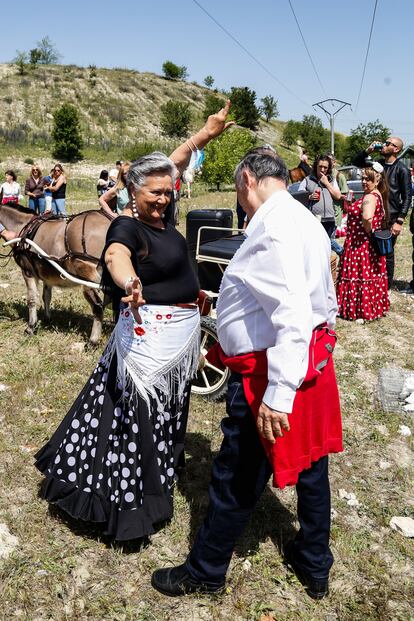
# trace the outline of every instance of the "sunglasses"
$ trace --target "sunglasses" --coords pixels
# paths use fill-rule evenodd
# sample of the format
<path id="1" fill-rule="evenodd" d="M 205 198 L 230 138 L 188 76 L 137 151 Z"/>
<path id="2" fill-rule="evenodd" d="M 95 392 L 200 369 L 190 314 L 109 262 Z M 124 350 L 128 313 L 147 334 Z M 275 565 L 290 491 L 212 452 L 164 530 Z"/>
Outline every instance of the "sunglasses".
<path id="1" fill-rule="evenodd" d="M 386 141 L 384 144 L 386 145 L 384 146 L 389 146 L 391 145 L 395 147 L 395 148 L 399 148 L 398 145 L 397 145 L 394 143 L 390 141 Z"/>

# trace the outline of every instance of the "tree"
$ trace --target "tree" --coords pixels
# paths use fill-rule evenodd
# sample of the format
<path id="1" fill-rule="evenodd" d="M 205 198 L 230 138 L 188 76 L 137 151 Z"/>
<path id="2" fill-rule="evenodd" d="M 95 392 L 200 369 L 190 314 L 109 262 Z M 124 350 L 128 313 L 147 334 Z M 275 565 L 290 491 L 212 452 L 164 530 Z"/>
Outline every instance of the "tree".
<path id="1" fill-rule="evenodd" d="M 169 100 L 161 106 L 161 126 L 164 133 L 171 137 L 181 137 L 186 135 L 191 121 L 191 115 L 190 104 L 184 102 Z"/>
<path id="2" fill-rule="evenodd" d="M 210 142 L 205 148 L 205 158 L 203 168 L 202 176 L 205 181 L 210 184 L 215 184 L 219 191 L 221 183 L 232 183 L 235 167 L 248 150 L 252 148 L 255 144 L 256 140 L 254 136 L 251 132 L 243 129 L 236 128 L 225 132 L 216 139 Z"/>
<path id="3" fill-rule="evenodd" d="M 35 49 L 30 50 L 29 54 L 30 62 L 32 69 L 34 69 L 40 60 L 41 58 L 41 53 L 39 49 L 37 48 L 33 48 Z"/>
<path id="4" fill-rule="evenodd" d="M 231 103 L 231 112 L 237 124 L 253 130 L 257 129 L 260 116 L 259 110 L 255 104 L 256 98 L 256 93 L 247 87 L 232 87 L 230 95 Z"/>
<path id="5" fill-rule="evenodd" d="M 40 52 L 39 63 L 48 65 L 51 64 L 56 64 L 61 58 L 61 54 L 57 50 L 55 46 L 52 42 L 48 36 L 44 37 L 44 38 L 37 42 L 37 48 Z"/>
<path id="6" fill-rule="evenodd" d="M 203 115 L 204 120 L 208 120 L 207 119 L 209 115 L 217 113 L 224 105 L 224 100 L 217 96 L 212 93 L 208 93 L 205 98 L 205 102 L 204 106 Z"/>
<path id="7" fill-rule="evenodd" d="M 279 116 L 278 107 L 278 102 L 271 95 L 267 95 L 261 99 L 262 105 L 260 108 L 260 112 L 264 115 L 267 123 L 273 118 L 277 118 Z"/>
<path id="8" fill-rule="evenodd" d="M 301 129 L 302 127 L 300 122 L 292 120 L 289 120 L 284 127 L 282 135 L 282 139 L 284 144 L 289 147 L 296 144 L 301 134 Z"/>
<path id="9" fill-rule="evenodd" d="M 164 75 L 167 79 L 180 79 L 185 80 L 188 75 L 187 68 L 184 66 L 179 66 L 171 61 L 167 60 L 162 66 L 162 68 Z"/>
<path id="10" fill-rule="evenodd" d="M 82 157 L 82 151 L 83 143 L 78 112 L 74 106 L 66 103 L 53 113 L 54 124 L 52 132 L 53 148 L 53 155 L 60 159 L 71 161 Z"/>
<path id="11" fill-rule="evenodd" d="M 315 115 L 305 115 L 302 120 L 301 125 L 301 136 L 306 148 L 311 156 L 313 157 L 328 150 L 330 145 L 330 132 L 324 128 L 320 119 Z"/>
<path id="12" fill-rule="evenodd" d="M 367 124 L 360 124 L 355 128 L 351 130 L 351 134 L 348 138 L 346 147 L 344 150 L 344 160 L 346 163 L 350 162 L 355 155 L 368 147 L 373 142 L 384 142 L 390 134 L 390 129 L 381 124 L 377 118 L 376 120 Z"/>
<path id="13" fill-rule="evenodd" d="M 205 77 L 203 82 L 207 88 L 211 88 L 213 86 L 214 82 L 214 78 L 210 75 L 209 75 Z"/>
<path id="14" fill-rule="evenodd" d="M 28 57 L 27 53 L 23 51 L 16 50 L 16 56 L 13 61 L 13 62 L 17 67 L 19 75 L 23 75 L 27 72 Z"/>

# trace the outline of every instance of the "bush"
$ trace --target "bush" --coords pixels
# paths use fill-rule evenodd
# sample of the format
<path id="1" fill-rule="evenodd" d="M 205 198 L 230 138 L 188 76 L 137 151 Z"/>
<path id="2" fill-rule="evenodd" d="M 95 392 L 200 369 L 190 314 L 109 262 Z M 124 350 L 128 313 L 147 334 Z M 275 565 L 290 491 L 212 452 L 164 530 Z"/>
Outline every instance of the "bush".
<path id="1" fill-rule="evenodd" d="M 34 164 L 34 160 L 31 158 L 25 158 L 24 161 L 25 164 L 32 165 Z"/>
<path id="2" fill-rule="evenodd" d="M 182 137 L 187 134 L 191 120 L 191 112 L 189 103 L 170 100 L 161 106 L 161 121 L 160 121 L 163 132 L 170 137 Z"/>
<path id="3" fill-rule="evenodd" d="M 53 144 L 53 156 L 61 159 L 71 161 L 82 157 L 83 140 L 82 139 L 78 113 L 75 107 L 69 104 L 65 104 L 53 113 L 54 123 L 52 134 Z"/>
<path id="4" fill-rule="evenodd" d="M 207 120 L 208 116 L 216 113 L 224 106 L 225 102 L 223 99 L 211 93 L 208 93 L 205 98 L 205 103 L 203 113 L 203 120 Z"/>
<path id="5" fill-rule="evenodd" d="M 256 97 L 256 93 L 247 87 L 232 87 L 230 96 L 231 102 L 231 113 L 238 125 L 253 130 L 257 129 L 260 117 L 260 113 L 255 103 Z"/>
<path id="6" fill-rule="evenodd" d="M 167 79 L 185 79 L 188 75 L 187 69 L 184 65 L 180 67 L 171 61 L 165 61 L 162 68 L 164 75 Z"/>
<path id="7" fill-rule="evenodd" d="M 124 156 L 126 160 L 133 161 L 143 156 L 156 151 L 160 151 L 168 154 L 169 152 L 173 150 L 172 146 L 168 142 L 146 141 L 141 141 L 143 142 L 138 142 L 131 146 L 127 148 L 124 152 Z"/>
<path id="8" fill-rule="evenodd" d="M 249 131 L 241 129 L 236 129 L 225 132 L 216 139 L 210 142 L 205 148 L 205 157 L 202 174 L 205 181 L 210 184 L 215 184 L 219 191 L 221 183 L 232 183 L 235 167 L 249 149 L 255 146 L 256 139 Z"/>

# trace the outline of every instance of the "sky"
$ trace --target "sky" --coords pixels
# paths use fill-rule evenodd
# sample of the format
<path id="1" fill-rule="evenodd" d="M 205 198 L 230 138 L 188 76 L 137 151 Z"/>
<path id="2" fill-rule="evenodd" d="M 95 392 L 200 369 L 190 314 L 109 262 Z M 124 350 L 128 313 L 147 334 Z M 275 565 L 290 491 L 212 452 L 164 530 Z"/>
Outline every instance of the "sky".
<path id="1" fill-rule="evenodd" d="M 271 95 L 277 100 L 281 120 L 300 119 L 306 114 L 315 114 L 312 104 L 333 97 L 351 103 L 335 117 L 335 130 L 347 134 L 360 123 L 378 120 L 407 143 L 414 143 L 413 84 L 411 41 L 414 27 L 414 0 L 378 0 L 361 95 L 357 104 L 375 4 L 375 0 L 229 0 L 185 0 L 145 2 L 141 0 L 123 0 L 119 5 L 107 0 L 72 0 L 56 3 L 20 0 L 17 13 L 11 11 L 10 22 L 4 22 L 0 42 L 0 62 L 8 62 L 13 59 L 17 50 L 30 50 L 44 36 L 49 36 L 61 54 L 63 63 L 88 66 L 129 68 L 161 74 L 163 61 L 168 60 L 187 67 L 190 81 L 201 83 L 208 74 L 214 77 L 216 89 L 229 89 L 233 86 L 247 86 L 256 92 L 258 104 L 263 96 Z M 322 111 L 316 111 L 327 128 L 330 124 Z M 298 20 L 309 54 L 302 40 L 293 12 Z"/>

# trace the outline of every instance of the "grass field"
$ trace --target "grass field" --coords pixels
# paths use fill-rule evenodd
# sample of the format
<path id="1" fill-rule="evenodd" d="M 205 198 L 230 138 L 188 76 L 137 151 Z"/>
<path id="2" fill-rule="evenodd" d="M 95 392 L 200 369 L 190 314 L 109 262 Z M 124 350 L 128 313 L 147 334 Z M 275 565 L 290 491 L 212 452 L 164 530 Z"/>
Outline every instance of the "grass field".
<path id="1" fill-rule="evenodd" d="M 0 561 L 0 619 L 30 621 L 216 621 L 232 620 L 377 621 L 408 621 L 414 618 L 414 543 L 388 528 L 392 515 L 414 516 L 413 472 L 413 437 L 402 437 L 397 430 L 402 423 L 414 430 L 413 418 L 385 414 L 372 404 L 379 370 L 389 364 L 414 369 L 413 327 L 414 299 L 392 291 L 392 308 L 388 317 L 364 326 L 338 320 L 339 343 L 335 355 L 343 409 L 345 452 L 330 459 L 333 513 L 332 544 L 335 562 L 331 576 L 331 596 L 317 604 L 308 598 L 298 581 L 284 567 L 279 550 L 296 530 L 294 490 L 267 489 L 232 560 L 225 594 L 213 597 L 193 596 L 169 600 L 150 587 L 150 573 L 157 567 L 182 562 L 206 508 L 210 465 L 220 441 L 219 423 L 225 412 L 224 403 L 213 404 L 198 398 L 192 398 L 187 443 L 187 468 L 175 491 L 175 518 L 141 547 L 137 544 L 117 545 L 99 534 L 99 530 L 69 521 L 37 497 L 41 478 L 33 466 L 33 453 L 44 444 L 72 403 L 95 364 L 113 327 L 107 312 L 102 345 L 97 351 L 86 346 L 92 320 L 79 290 L 54 290 L 51 324 L 41 323 L 34 337 L 24 336 L 27 313 L 23 280 L 13 261 L 0 271 L 0 380 L 7 388 L 0 393 L 0 519 L 20 541 L 10 558 Z M 181 200 L 182 220 L 188 209 L 205 206 L 226 207 L 235 205 L 233 192 L 209 193 L 199 189 L 191 201 Z M 406 229 L 397 247 L 397 284 L 401 289 L 409 279 L 411 237 Z M 93 186 L 71 191 L 69 202 L 74 211 L 97 205 Z M 340 488 L 355 494 L 360 505 L 352 507 L 338 497 Z"/>

